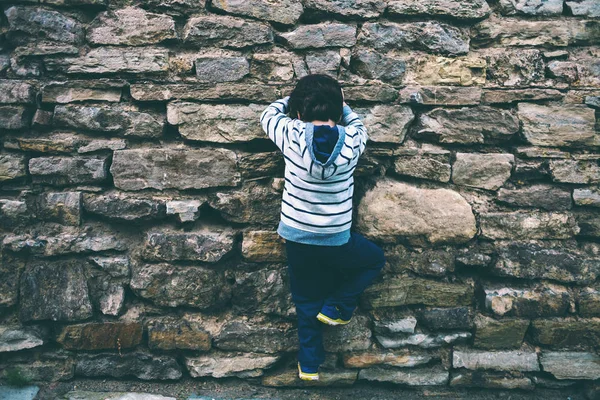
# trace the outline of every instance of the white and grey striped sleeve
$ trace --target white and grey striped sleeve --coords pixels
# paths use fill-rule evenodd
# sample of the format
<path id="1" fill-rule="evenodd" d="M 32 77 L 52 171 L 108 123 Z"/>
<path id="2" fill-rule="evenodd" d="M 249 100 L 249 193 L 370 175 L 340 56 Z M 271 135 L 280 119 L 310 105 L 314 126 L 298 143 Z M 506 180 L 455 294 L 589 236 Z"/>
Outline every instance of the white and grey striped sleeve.
<path id="1" fill-rule="evenodd" d="M 300 120 L 290 118 L 286 115 L 288 111 L 288 104 L 289 96 L 278 100 L 272 103 L 265 109 L 261 115 L 260 120 L 263 130 L 268 136 L 277 146 L 281 150 L 283 154 L 286 154 L 286 150 L 289 148 L 292 141 L 298 142 L 298 130 L 293 128 Z"/>
<path id="2" fill-rule="evenodd" d="M 362 122 L 359 116 L 346 104 L 343 108 L 343 113 L 342 124 L 346 126 L 347 133 L 351 136 L 357 135 L 354 138 L 354 153 L 358 155 L 358 158 L 362 154 L 366 147 L 366 144 L 369 138 L 366 128 Z"/>

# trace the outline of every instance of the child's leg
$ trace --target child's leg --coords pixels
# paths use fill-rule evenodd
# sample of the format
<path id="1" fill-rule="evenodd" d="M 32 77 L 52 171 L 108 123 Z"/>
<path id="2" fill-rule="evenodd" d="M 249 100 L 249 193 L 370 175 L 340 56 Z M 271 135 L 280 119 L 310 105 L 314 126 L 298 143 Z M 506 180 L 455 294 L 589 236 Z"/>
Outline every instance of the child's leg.
<path id="1" fill-rule="evenodd" d="M 316 318 L 322 307 L 325 298 L 331 294 L 333 278 L 332 269 L 322 267 L 323 246 L 302 244 L 286 240 L 287 261 L 292 299 L 296 306 L 298 321 L 298 331 L 299 345 L 298 360 L 303 367 L 317 367 L 324 362 L 325 352 L 323 347 L 322 332 L 323 326 Z"/>
<path id="2" fill-rule="evenodd" d="M 332 253 L 333 257 L 329 260 L 335 268 L 347 274 L 348 278 L 341 282 L 339 287 L 325 300 L 325 304 L 339 307 L 344 319 L 349 319 L 357 305 L 358 296 L 365 290 L 380 273 L 386 261 L 383 250 L 378 246 L 357 232 L 352 232 L 351 237 L 348 243 L 339 247 L 336 251 Z"/>

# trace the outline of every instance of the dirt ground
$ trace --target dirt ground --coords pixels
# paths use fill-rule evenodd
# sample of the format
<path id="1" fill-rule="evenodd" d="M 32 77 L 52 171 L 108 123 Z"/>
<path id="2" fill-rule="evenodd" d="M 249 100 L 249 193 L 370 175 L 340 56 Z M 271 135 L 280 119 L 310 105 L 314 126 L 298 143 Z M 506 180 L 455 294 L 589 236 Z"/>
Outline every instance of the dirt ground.
<path id="1" fill-rule="evenodd" d="M 35 399 L 40 400 L 60 399 L 66 393 L 72 390 L 106 392 L 142 392 L 174 397 L 180 400 L 206 397 L 220 400 L 225 399 L 271 399 L 290 400 L 294 399 L 321 400 L 386 400 L 390 399 L 417 400 L 429 399 L 434 400 L 466 399 L 471 400 L 586 400 L 581 387 L 557 390 L 537 389 L 533 392 L 514 390 L 495 390 L 467 389 L 459 390 L 447 388 L 422 388 L 416 389 L 387 384 L 375 384 L 361 381 L 351 387 L 339 388 L 270 388 L 237 379 L 202 380 L 185 379 L 170 383 L 163 381 L 117 381 L 102 379 L 78 379 L 73 381 L 40 385 L 40 390 Z"/>

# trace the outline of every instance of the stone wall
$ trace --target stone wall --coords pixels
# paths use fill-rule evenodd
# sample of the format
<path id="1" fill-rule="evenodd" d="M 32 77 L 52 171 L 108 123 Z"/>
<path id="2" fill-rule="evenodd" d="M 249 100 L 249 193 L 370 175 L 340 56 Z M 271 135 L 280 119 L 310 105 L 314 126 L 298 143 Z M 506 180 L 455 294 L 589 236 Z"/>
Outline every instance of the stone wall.
<path id="1" fill-rule="evenodd" d="M 363 118 L 371 137 L 357 169 L 353 228 L 382 246 L 389 258 L 382 277 L 361 297 L 361 306 L 349 327 L 326 329 L 327 360 L 320 385 L 350 385 L 357 381 L 384 381 L 410 386 L 482 387 L 528 390 L 551 388 L 583 389 L 596 396 L 600 374 L 600 188 L 600 4 L 595 0 L 390 0 L 248 0 L 40 0 L 3 3 L 0 38 L 0 160 L 2 245 L 0 272 L 0 374 L 42 382 L 89 377 L 173 380 L 239 377 L 270 386 L 303 385 L 295 376 L 295 312 L 290 300 L 283 243 L 276 234 L 282 191 L 283 159 L 257 122 L 267 104 L 288 94 L 299 76 L 322 71 L 340 79 L 348 102 Z"/>

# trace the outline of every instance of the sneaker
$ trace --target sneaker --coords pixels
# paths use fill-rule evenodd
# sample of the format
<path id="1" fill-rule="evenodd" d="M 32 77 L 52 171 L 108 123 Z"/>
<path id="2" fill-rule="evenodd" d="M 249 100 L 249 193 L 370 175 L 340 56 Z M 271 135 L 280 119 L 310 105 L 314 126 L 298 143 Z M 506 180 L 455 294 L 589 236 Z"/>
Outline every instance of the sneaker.
<path id="1" fill-rule="evenodd" d="M 303 380 L 310 381 L 315 381 L 319 380 L 319 377 L 318 368 L 301 368 L 299 361 L 298 364 L 299 378 Z"/>
<path id="2" fill-rule="evenodd" d="M 337 306 L 331 306 L 325 305 L 321 310 L 321 312 L 317 315 L 317 319 L 323 323 L 334 326 L 337 325 L 344 325 L 350 323 L 351 317 L 346 320 L 342 318 L 340 310 Z"/>

